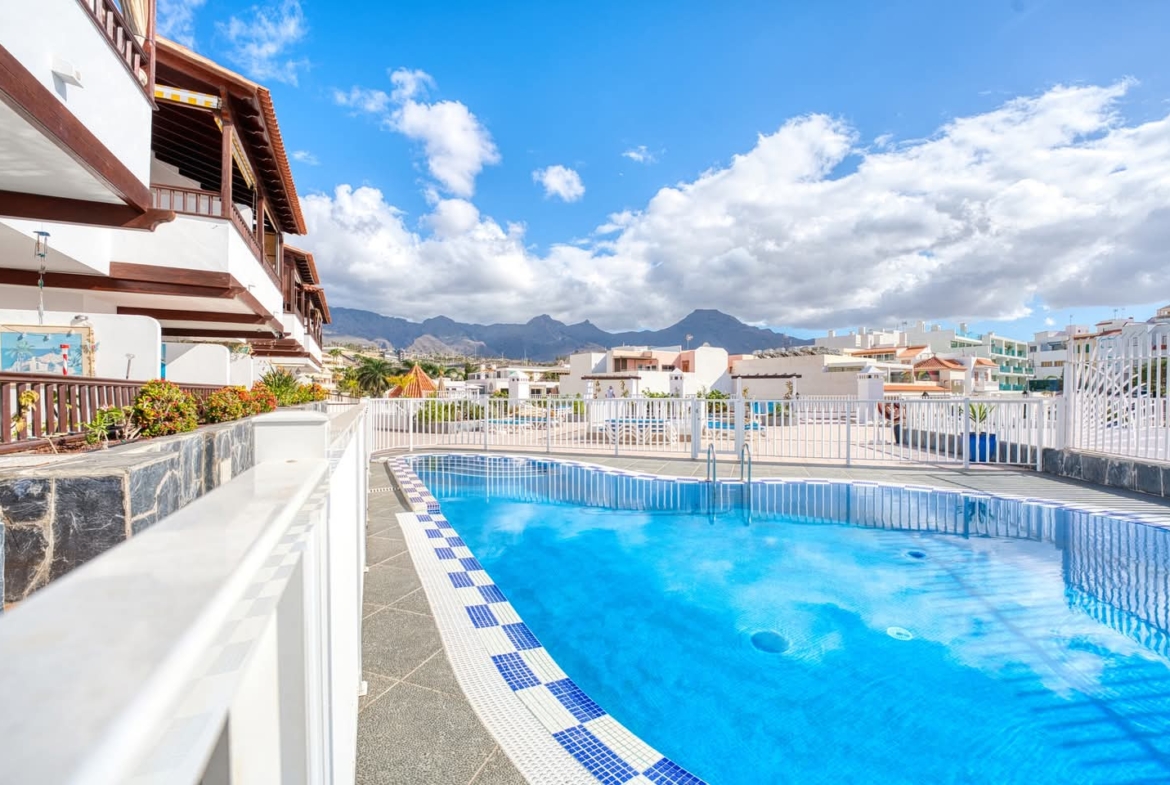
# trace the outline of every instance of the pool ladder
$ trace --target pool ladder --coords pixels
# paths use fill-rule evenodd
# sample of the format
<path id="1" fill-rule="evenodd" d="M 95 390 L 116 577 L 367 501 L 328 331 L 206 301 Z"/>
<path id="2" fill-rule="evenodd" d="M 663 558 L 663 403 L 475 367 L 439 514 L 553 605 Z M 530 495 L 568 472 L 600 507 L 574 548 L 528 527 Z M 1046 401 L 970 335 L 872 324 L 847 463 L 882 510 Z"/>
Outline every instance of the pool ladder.
<path id="1" fill-rule="evenodd" d="M 746 523 L 750 525 L 752 518 L 752 495 L 753 491 L 752 478 L 752 456 L 750 445 L 744 443 L 740 451 L 740 479 L 743 489 L 743 501 L 746 513 Z M 745 468 L 746 470 L 746 482 L 745 479 Z"/>
<path id="2" fill-rule="evenodd" d="M 740 451 L 740 481 L 743 487 L 743 501 L 746 513 L 746 523 L 751 524 L 752 508 L 752 479 L 753 465 L 750 445 L 744 444 Z M 708 501 L 709 516 L 714 520 L 716 506 L 717 472 L 717 461 L 714 443 L 708 446 L 706 465 L 706 478 L 709 492 Z"/>
<path id="3" fill-rule="evenodd" d="M 716 512 L 716 504 L 717 462 L 714 444 L 710 444 L 708 448 L 706 462 L 706 477 L 708 492 L 708 506 L 709 522 L 714 523 Z"/>

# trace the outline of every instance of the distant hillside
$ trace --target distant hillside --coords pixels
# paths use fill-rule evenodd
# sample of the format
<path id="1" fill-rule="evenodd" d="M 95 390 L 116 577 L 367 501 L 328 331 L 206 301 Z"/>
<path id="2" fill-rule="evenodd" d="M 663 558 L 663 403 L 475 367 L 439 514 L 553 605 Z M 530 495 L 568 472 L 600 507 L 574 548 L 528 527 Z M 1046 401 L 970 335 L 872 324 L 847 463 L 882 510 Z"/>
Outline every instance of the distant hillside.
<path id="1" fill-rule="evenodd" d="M 609 333 L 586 321 L 569 326 L 544 314 L 522 324 L 500 324 L 484 325 L 460 323 L 442 315 L 416 323 L 359 309 L 332 307 L 333 323 L 325 328 L 327 338 L 357 338 L 396 348 L 433 352 L 446 352 L 547 361 L 579 351 L 601 350 L 620 345 L 685 346 L 689 334 L 691 348 L 706 344 L 726 348 L 731 353 L 749 353 L 759 349 L 803 345 L 811 342 L 773 331 L 747 325 L 731 316 L 715 310 L 696 310 L 676 324 L 661 330 Z"/>

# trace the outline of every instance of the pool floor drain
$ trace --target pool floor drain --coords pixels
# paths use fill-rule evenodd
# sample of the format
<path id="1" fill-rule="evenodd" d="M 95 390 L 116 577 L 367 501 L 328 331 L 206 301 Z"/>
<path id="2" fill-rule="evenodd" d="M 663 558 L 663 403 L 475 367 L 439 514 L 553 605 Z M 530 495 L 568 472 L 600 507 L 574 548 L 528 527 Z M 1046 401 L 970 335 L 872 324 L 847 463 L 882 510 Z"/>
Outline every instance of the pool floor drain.
<path id="1" fill-rule="evenodd" d="M 913 559 L 921 560 L 926 558 L 926 553 L 922 551 L 918 550 L 911 550 L 907 551 L 905 555 Z"/>
<path id="2" fill-rule="evenodd" d="M 789 642 L 782 636 L 777 633 L 770 631 L 762 631 L 753 634 L 751 637 L 751 643 L 756 648 L 767 653 L 784 653 L 789 647 Z"/>
<path id="3" fill-rule="evenodd" d="M 910 641 L 914 636 L 910 631 L 904 628 L 895 626 L 887 628 L 886 632 L 891 637 L 900 641 Z"/>

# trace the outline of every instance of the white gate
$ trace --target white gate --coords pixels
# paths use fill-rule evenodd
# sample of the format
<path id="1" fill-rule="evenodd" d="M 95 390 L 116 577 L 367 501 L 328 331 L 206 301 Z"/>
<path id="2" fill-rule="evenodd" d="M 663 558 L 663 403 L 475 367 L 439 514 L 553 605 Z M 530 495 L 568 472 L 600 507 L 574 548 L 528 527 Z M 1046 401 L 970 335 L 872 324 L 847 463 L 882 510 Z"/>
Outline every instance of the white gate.
<path id="1" fill-rule="evenodd" d="M 1127 325 L 1118 334 L 1070 342 L 1065 378 L 1065 396 L 1067 400 L 1067 444 L 1073 448 L 1134 458 L 1161 461 L 1170 461 L 1170 391 L 1167 386 L 1167 369 L 1170 362 L 1170 323 L 1140 323 Z"/>

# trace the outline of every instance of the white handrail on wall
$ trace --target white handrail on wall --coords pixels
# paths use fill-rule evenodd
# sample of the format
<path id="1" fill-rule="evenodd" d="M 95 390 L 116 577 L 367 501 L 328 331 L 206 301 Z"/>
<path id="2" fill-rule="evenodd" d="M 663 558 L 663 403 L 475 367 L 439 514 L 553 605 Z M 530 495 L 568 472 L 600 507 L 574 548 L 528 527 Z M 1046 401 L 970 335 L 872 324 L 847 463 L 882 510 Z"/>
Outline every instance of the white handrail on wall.
<path id="1" fill-rule="evenodd" d="M 360 632 L 367 462 L 363 405 L 330 433 L 329 417 L 312 411 L 278 412 L 255 419 L 256 467 L 48 586 L 0 619 L 0 783 L 94 785 L 109 783 L 352 784 L 355 773 L 357 708 L 361 674 Z"/>

